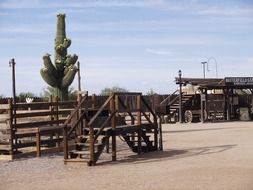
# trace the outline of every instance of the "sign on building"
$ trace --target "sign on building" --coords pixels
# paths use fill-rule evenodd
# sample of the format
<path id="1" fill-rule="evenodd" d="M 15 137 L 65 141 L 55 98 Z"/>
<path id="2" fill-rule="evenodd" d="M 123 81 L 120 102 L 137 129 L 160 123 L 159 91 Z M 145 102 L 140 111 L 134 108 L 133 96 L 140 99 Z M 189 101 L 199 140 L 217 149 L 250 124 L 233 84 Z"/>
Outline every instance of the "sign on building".
<path id="1" fill-rule="evenodd" d="M 225 85 L 243 85 L 241 86 L 246 85 L 253 85 L 253 77 L 225 77 Z"/>

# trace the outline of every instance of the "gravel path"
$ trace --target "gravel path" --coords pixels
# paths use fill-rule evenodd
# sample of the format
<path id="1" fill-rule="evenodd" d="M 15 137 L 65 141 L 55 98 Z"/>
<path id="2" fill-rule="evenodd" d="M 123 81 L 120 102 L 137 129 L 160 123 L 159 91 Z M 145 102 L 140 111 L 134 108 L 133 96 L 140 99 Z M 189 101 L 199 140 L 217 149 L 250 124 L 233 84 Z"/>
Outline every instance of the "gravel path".
<path id="1" fill-rule="evenodd" d="M 122 190 L 183 190 L 253 190 L 253 122 L 230 122 L 230 123 L 188 124 L 171 124 L 163 125 L 164 151 L 160 151 L 143 154 L 138 156 L 130 151 L 125 144 L 119 140 L 118 153 L 118 161 L 114 162 L 110 162 L 110 155 L 103 154 L 102 160 L 94 167 L 88 167 L 80 163 L 63 165 L 63 156 L 60 154 L 43 156 L 42 158 L 32 158 L 20 159 L 12 162 L 0 161 L 0 190 L 70 190 L 68 189 L 77 190 L 81 189 L 96 190 L 111 190 L 113 189 Z"/>

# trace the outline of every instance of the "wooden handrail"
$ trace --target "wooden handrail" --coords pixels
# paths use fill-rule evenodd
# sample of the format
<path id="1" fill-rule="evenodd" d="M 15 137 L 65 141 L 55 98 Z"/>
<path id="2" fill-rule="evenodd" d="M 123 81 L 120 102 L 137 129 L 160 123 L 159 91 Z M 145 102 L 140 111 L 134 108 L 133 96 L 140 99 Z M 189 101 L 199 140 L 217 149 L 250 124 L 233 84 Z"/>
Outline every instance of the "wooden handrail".
<path id="1" fill-rule="evenodd" d="M 83 112 L 79 117 L 78 120 L 73 124 L 75 125 L 72 125 L 68 132 L 68 136 L 70 136 L 74 130 L 78 125 L 83 118 L 86 118 L 87 120 L 86 113 L 87 112 Z"/>
<path id="2" fill-rule="evenodd" d="M 115 112 L 111 114 L 102 125 L 99 130 L 96 134 L 94 138 L 94 144 L 95 142 L 106 126 L 107 124 L 116 113 L 117 112 Z"/>
<path id="3" fill-rule="evenodd" d="M 142 95 L 142 93 L 138 92 L 114 92 L 113 95 L 123 96 L 121 95 L 135 96 Z"/>
<path id="4" fill-rule="evenodd" d="M 120 97 L 118 96 L 119 103 L 126 109 L 128 108 L 124 103 Z M 135 120 L 133 119 L 135 119 L 131 112 L 127 110 L 127 113 L 130 115 L 131 119 Z"/>
<path id="5" fill-rule="evenodd" d="M 172 105 L 175 101 L 176 103 L 176 101 L 179 97 L 179 95 L 175 97 L 168 105 Z"/>
<path id="6" fill-rule="evenodd" d="M 156 115 L 152 109 L 148 104 L 143 97 L 142 95 L 141 98 L 141 99 L 144 104 L 151 113 L 155 119 L 156 117 L 157 119 Z"/>
<path id="7" fill-rule="evenodd" d="M 145 112 L 142 111 L 143 116 L 146 118 L 149 123 L 153 123 L 152 122 Z"/>
<path id="8" fill-rule="evenodd" d="M 105 108 L 114 96 L 114 94 L 110 96 L 106 101 L 100 108 L 97 112 L 91 119 L 88 124 L 88 126 L 92 126 L 91 125 L 97 118 L 100 114 Z"/>
<path id="9" fill-rule="evenodd" d="M 56 102 L 39 102 L 23 103 L 17 103 L 13 104 L 13 108 L 20 108 L 32 106 L 38 106 L 36 105 L 41 106 L 43 105 L 48 106 L 54 106 L 61 105 L 70 104 L 74 104 L 78 102 L 76 101 L 58 101 Z"/>
<path id="10" fill-rule="evenodd" d="M 86 94 L 85 96 L 81 101 L 81 103 L 80 101 L 75 109 L 70 115 L 64 123 L 64 126 L 67 126 L 69 122 L 70 124 L 71 120 L 79 110 L 84 102 L 87 98 L 88 97 Z"/>
<path id="11" fill-rule="evenodd" d="M 166 97 L 161 103 L 160 101 L 160 105 L 161 105 L 169 99 L 170 100 L 171 96 L 175 95 L 179 90 L 175 90 L 172 94 L 168 95 L 168 97 Z M 169 102 L 170 105 L 170 101 Z"/>

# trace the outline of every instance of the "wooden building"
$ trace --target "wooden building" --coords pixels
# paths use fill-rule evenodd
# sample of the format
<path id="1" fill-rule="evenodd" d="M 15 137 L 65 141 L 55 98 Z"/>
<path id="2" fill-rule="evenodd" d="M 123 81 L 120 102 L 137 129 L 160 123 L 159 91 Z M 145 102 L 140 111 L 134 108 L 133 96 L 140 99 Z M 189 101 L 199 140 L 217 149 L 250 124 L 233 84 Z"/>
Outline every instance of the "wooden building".
<path id="1" fill-rule="evenodd" d="M 183 98 L 188 94 L 188 101 L 183 101 L 181 105 L 182 107 L 182 112 L 183 118 L 185 122 L 198 121 L 202 121 L 231 120 L 251 120 L 253 113 L 253 77 L 226 77 L 222 79 L 214 78 L 208 78 L 204 79 L 200 78 L 181 78 L 179 82 L 179 78 L 176 78 L 176 83 L 182 85 L 182 90 L 181 94 Z"/>

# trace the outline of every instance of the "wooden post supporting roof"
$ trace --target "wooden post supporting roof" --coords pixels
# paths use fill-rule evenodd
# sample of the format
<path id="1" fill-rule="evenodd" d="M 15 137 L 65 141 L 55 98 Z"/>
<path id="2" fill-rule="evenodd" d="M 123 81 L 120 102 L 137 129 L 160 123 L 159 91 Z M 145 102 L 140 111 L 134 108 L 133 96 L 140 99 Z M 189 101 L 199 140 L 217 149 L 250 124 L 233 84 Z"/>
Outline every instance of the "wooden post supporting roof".
<path id="1" fill-rule="evenodd" d="M 200 99 L 201 107 L 201 122 L 204 123 L 204 105 L 203 98 L 204 100 L 203 96 L 204 98 L 204 94 L 203 91 L 205 90 L 201 89 Z"/>
<path id="2" fill-rule="evenodd" d="M 231 120 L 230 119 L 230 105 L 229 94 L 230 90 L 228 89 L 227 88 L 225 92 L 227 93 L 225 94 L 226 100 L 226 107 L 227 117 L 227 121 Z"/>

